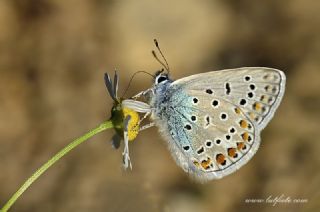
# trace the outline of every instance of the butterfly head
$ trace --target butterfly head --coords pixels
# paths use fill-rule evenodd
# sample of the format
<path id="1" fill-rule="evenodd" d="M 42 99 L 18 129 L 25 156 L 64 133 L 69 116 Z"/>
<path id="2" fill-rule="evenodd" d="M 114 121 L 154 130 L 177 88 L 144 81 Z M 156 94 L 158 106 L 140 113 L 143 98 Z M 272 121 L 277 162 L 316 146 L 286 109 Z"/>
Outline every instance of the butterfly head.
<path id="1" fill-rule="evenodd" d="M 159 71 L 157 71 L 155 75 L 154 81 L 154 85 L 164 84 L 168 82 L 169 82 L 173 81 L 170 79 L 168 74 L 166 73 L 162 73 L 165 71 L 161 70 Z"/>

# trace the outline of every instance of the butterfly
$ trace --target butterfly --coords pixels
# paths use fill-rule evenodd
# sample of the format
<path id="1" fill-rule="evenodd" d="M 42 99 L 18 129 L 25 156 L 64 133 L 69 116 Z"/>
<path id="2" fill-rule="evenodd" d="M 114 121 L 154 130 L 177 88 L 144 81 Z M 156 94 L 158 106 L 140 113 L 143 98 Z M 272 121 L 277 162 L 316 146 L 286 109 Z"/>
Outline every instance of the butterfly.
<path id="1" fill-rule="evenodd" d="M 150 116 L 153 121 L 149 126 L 157 126 L 161 134 L 167 142 L 170 152 L 178 165 L 193 178 L 203 182 L 214 179 L 219 179 L 236 171 L 244 165 L 251 159 L 258 149 L 261 141 L 260 134 L 272 118 L 282 99 L 285 89 L 286 78 L 284 73 L 277 69 L 262 67 L 244 67 L 197 74 L 173 81 L 163 70 L 156 73 L 153 86 L 145 91 L 139 93 L 133 98 L 145 97 L 150 108 L 142 109 L 130 102 L 128 106 L 135 110 L 139 109 Z M 159 47 L 158 49 L 167 65 L 160 62 L 169 72 L 169 67 Z M 154 56 L 159 60 L 153 51 Z M 155 43 L 158 48 L 156 39 Z"/>
<path id="2" fill-rule="evenodd" d="M 256 152 L 260 144 L 260 133 L 270 121 L 279 105 L 284 94 L 286 78 L 283 72 L 276 69 L 261 67 L 245 67 L 197 74 L 174 81 L 166 74 L 160 72 L 156 74 L 154 85 L 149 89 L 136 96 L 146 96 L 150 109 L 143 111 L 151 114 L 151 118 L 167 142 L 172 155 L 178 165 L 195 179 L 202 181 L 221 178 L 234 172 L 248 162 Z"/>

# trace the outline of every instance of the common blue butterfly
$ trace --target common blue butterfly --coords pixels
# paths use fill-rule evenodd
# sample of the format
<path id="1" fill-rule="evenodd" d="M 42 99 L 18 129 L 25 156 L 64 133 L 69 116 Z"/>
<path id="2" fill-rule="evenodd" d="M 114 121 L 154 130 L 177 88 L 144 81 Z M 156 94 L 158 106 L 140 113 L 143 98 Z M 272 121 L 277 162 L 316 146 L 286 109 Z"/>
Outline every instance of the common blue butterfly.
<path id="1" fill-rule="evenodd" d="M 276 69 L 261 67 L 246 67 L 240 68 L 215 71 L 193 75 L 174 81 L 169 77 L 168 73 L 158 72 L 155 77 L 154 85 L 149 89 L 136 95 L 136 98 L 144 95 L 151 109 L 141 110 L 147 114 L 151 114 L 151 118 L 167 142 L 172 155 L 178 165 L 195 179 L 202 181 L 221 178 L 234 172 L 248 162 L 256 152 L 260 144 L 260 133 L 270 121 L 279 105 L 284 94 L 286 78 L 283 72 Z M 127 106 L 135 109 L 139 109 L 128 101 Z M 170 68 L 164 65 L 167 70 Z"/>

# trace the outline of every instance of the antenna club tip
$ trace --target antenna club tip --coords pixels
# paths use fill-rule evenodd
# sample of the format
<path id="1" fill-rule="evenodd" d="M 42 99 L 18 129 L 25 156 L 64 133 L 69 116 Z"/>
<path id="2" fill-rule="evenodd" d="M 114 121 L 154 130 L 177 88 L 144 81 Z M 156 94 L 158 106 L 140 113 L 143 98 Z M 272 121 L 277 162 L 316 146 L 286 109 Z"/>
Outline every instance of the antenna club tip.
<path id="1" fill-rule="evenodd" d="M 152 53 L 155 58 L 156 56 L 156 54 L 154 50 L 152 50 Z"/>
<path id="2" fill-rule="evenodd" d="M 156 47 L 158 47 L 158 43 L 157 39 L 154 39 L 154 44 L 155 42 Z"/>

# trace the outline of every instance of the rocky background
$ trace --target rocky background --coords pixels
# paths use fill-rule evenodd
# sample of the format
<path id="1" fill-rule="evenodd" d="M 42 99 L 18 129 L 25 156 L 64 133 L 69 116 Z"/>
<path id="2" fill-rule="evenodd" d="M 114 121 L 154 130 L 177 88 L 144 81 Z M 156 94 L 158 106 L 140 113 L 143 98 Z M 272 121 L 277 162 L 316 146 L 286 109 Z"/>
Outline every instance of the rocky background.
<path id="1" fill-rule="evenodd" d="M 17 188 L 41 165 L 70 141 L 109 118 L 112 102 L 103 83 L 103 72 L 113 73 L 115 67 L 120 73 L 120 94 L 124 91 L 132 74 L 140 69 L 152 73 L 161 67 L 149 52 L 154 49 L 153 38 L 157 38 L 170 64 L 173 78 L 177 79 L 192 74 L 227 68 L 246 66 L 266 66 L 284 70 L 287 76 L 286 94 L 274 118 L 263 132 L 261 147 L 251 161 L 237 172 L 220 180 L 202 184 L 195 183 L 175 164 L 163 140 L 155 128 L 142 132 L 131 146 L 131 155 L 133 162 L 133 171 L 123 172 L 121 165 L 121 150 L 113 150 L 109 142 L 113 132 L 109 130 L 83 144 L 65 157 L 34 184 L 13 207 L 12 211 L 32 212 L 99 211 L 172 211 L 176 212 L 201 211 L 315 211 L 320 210 L 320 154 L 320 100 L 319 96 L 320 86 L 320 2 L 309 0 L 271 0 L 265 1 L 233 0 L 195 1 L 189 0 L 165 1 L 145 0 L 138 1 L 82 0 L 59 1 L 55 0 L 1 0 L 0 5 L 0 205 L 4 204 Z M 283 195 L 292 199 L 306 199 L 308 203 L 279 203 L 273 207 L 271 203 L 246 203 L 246 199 L 264 199 Z M 127 96 L 132 95 L 149 87 L 152 82 L 149 76 L 141 74 L 134 79 Z"/>

